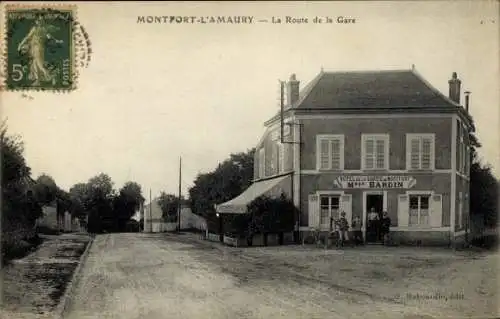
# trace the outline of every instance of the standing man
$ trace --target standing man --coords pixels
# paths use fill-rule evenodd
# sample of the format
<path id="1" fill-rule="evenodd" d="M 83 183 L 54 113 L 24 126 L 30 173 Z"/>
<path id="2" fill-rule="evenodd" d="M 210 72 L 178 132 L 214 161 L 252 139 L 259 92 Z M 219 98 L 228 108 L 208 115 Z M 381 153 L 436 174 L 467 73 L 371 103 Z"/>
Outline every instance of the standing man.
<path id="1" fill-rule="evenodd" d="M 374 207 L 373 206 L 368 214 L 368 232 L 370 240 L 373 241 L 377 239 L 378 233 L 378 226 L 379 216 Z"/>
<path id="2" fill-rule="evenodd" d="M 387 211 L 384 211 L 383 214 L 381 221 L 381 233 L 384 245 L 385 244 L 389 244 L 390 242 L 390 230 L 391 220 L 389 216 L 388 215 Z"/>
<path id="3" fill-rule="evenodd" d="M 341 212 L 341 217 L 339 220 L 339 232 L 340 246 L 343 247 L 344 243 L 344 242 L 349 240 L 348 234 L 349 226 L 348 222 L 345 216 L 346 216 L 346 213 L 345 212 Z"/>

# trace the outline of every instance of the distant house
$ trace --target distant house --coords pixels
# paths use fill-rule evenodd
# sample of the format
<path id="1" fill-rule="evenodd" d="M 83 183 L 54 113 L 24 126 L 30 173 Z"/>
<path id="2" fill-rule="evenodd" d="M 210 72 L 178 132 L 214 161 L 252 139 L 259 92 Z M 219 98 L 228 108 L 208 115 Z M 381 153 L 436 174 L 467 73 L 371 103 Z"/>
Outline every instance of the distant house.
<path id="1" fill-rule="evenodd" d="M 144 232 L 162 232 L 166 231 L 166 223 L 162 216 L 162 211 L 158 201 L 158 199 L 153 199 L 150 203 L 143 206 L 143 213 L 140 214 L 144 216 Z"/>
<path id="2" fill-rule="evenodd" d="M 144 206 L 140 214 L 140 215 L 144 217 L 144 232 L 165 232 L 178 230 L 178 222 L 166 222 L 162 215 L 162 211 L 157 199 L 153 199 L 152 204 L 150 203 Z M 204 218 L 192 213 L 190 208 L 186 205 L 181 206 L 181 230 L 186 229 L 206 229 L 206 222 Z"/>
<path id="3" fill-rule="evenodd" d="M 303 235 L 313 231 L 329 232 L 332 220 L 339 217 L 340 212 L 345 212 L 350 224 L 356 214 L 363 220 L 363 233 L 366 239 L 367 212 L 373 208 L 378 212 L 387 211 L 392 221 L 391 232 L 398 241 L 446 244 L 460 243 L 468 232 L 470 198 L 469 193 L 470 149 L 469 132 L 474 129 L 472 119 L 468 111 L 469 103 L 467 94 L 464 107 L 460 104 L 461 82 L 455 72 L 450 79 L 448 96 L 441 93 L 412 68 L 411 70 L 382 71 L 320 72 L 303 90 L 299 90 L 299 82 L 293 74 L 286 84 L 287 99 L 283 114 L 283 131 L 279 112 L 265 123 L 266 131 L 257 145 L 255 154 L 254 183 L 242 194 L 230 201 L 217 205 L 217 212 L 223 214 L 237 214 L 246 213 L 247 204 L 258 196 L 286 194 L 302 212 L 297 221 L 298 229 Z"/>
<path id="4" fill-rule="evenodd" d="M 51 229 L 56 231 L 69 232 L 73 232 L 80 231 L 80 224 L 78 218 L 74 217 L 67 211 L 58 214 L 58 210 L 57 201 L 52 202 L 52 203 L 42 206 L 42 214 L 44 215 L 37 220 L 37 226 L 46 228 Z"/>

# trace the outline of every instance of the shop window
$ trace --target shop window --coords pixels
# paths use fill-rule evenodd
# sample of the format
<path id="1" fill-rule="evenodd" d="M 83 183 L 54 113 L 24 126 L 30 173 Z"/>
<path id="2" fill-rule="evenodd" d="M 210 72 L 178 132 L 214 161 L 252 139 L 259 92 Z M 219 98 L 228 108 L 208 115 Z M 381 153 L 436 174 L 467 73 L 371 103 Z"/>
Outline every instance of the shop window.
<path id="1" fill-rule="evenodd" d="M 409 200 L 409 226 L 429 226 L 429 214 L 430 210 L 429 207 L 430 195 L 410 195 Z"/>
<path id="2" fill-rule="evenodd" d="M 331 219 L 339 219 L 340 200 L 340 196 L 320 196 L 320 224 L 321 228 L 329 228 Z"/>

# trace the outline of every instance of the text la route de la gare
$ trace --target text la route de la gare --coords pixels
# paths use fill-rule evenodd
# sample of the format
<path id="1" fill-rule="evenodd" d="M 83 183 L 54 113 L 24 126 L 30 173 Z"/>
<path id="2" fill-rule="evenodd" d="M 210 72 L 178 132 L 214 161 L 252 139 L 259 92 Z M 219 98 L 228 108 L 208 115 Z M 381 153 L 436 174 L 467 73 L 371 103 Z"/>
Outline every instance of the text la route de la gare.
<path id="1" fill-rule="evenodd" d="M 266 18 L 258 19 L 253 16 L 187 16 L 173 15 L 169 16 L 165 15 L 151 16 L 137 16 L 137 23 L 148 24 L 248 24 L 261 23 L 284 24 L 306 24 L 310 23 L 319 24 L 331 24 L 335 23 L 340 24 L 352 24 L 357 22 L 355 18 L 343 16 L 331 17 L 326 16 L 322 17 L 317 16 L 312 18 L 304 17 L 282 16 L 284 17 L 274 16 L 270 18 Z"/>

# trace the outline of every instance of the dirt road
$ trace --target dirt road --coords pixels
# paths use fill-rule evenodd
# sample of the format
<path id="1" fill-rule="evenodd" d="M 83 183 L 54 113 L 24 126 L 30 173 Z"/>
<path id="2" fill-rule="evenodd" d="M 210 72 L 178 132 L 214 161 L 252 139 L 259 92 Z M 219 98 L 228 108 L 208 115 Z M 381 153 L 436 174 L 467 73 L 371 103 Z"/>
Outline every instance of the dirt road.
<path id="1" fill-rule="evenodd" d="M 443 314 L 423 315 L 424 310 L 403 305 L 392 300 L 362 293 L 347 287 L 339 287 L 314 279 L 314 274 L 305 275 L 298 265 L 294 268 L 261 256 L 257 257 L 244 254 L 239 250 L 227 247 L 217 248 L 210 244 L 196 241 L 187 236 L 159 234 L 114 234 L 97 236 L 83 270 L 81 279 L 65 316 L 70 319 L 93 318 L 147 319 L 184 318 L 222 319 L 249 318 L 329 318 L 399 318 L 443 318 Z"/>

